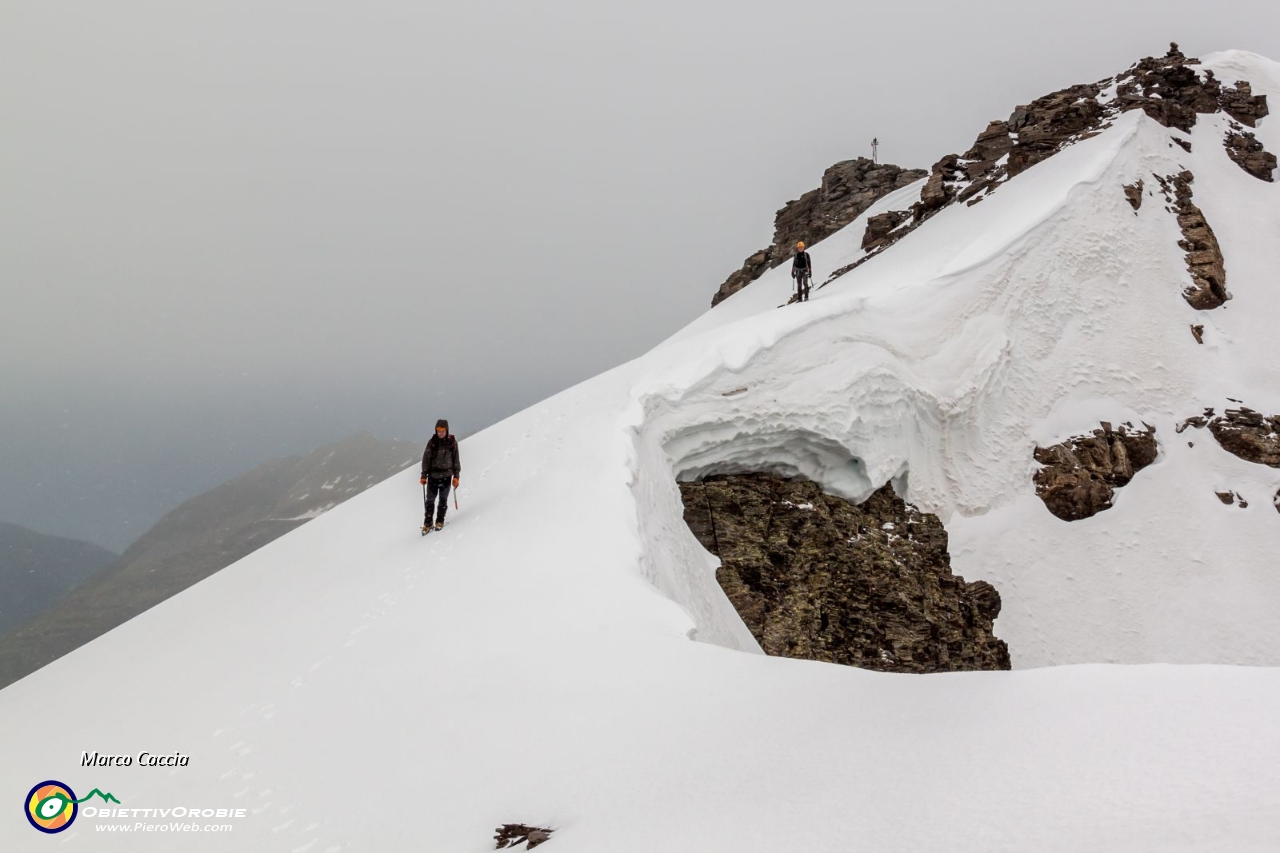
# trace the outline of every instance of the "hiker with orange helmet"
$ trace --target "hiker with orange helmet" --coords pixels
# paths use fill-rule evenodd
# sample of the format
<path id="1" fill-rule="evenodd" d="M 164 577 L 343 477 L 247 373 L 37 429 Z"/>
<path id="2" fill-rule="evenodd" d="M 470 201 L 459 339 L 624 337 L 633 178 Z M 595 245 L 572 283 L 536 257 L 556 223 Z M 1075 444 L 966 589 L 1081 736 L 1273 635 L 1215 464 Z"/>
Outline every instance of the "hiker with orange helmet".
<path id="1" fill-rule="evenodd" d="M 796 283 L 798 301 L 808 301 L 813 270 L 811 258 L 805 249 L 805 242 L 801 241 L 796 243 L 796 253 L 793 260 L 791 274 Z"/>

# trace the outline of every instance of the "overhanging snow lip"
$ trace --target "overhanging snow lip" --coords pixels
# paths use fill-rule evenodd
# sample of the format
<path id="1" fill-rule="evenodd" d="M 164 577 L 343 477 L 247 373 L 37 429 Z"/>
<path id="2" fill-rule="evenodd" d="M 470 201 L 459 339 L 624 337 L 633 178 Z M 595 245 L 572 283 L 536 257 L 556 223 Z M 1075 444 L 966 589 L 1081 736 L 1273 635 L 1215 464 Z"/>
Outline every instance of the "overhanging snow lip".
<path id="1" fill-rule="evenodd" d="M 813 480 L 831 493 L 855 502 L 862 502 L 884 483 L 873 483 L 863 459 L 835 439 L 799 425 L 765 421 L 746 417 L 692 423 L 667 436 L 663 444 L 676 482 L 692 482 L 709 476 L 744 473 L 770 473 L 793 479 Z"/>

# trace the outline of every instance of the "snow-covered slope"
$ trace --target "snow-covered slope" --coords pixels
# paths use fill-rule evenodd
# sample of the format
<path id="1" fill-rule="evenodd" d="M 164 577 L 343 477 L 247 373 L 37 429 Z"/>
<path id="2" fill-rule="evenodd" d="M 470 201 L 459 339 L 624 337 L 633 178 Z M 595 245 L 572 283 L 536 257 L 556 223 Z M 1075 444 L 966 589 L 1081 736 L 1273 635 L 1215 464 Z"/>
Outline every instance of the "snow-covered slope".
<path id="1" fill-rule="evenodd" d="M 1202 116 L 1188 153 L 1170 144 L 1172 132 L 1135 111 L 1010 181 L 978 205 L 947 207 L 888 251 L 786 310 L 787 272 L 775 269 L 642 358 L 573 388 L 463 442 L 462 507 L 444 533 L 420 540 L 417 471 L 405 471 L 0 694 L 1 784 L 13 802 L 44 778 L 115 793 L 124 808 L 247 808 L 230 833 L 108 834 L 86 815 L 58 838 L 81 850 L 489 850 L 495 825 L 517 821 L 557 828 L 544 851 L 1015 850 L 1273 850 L 1280 811 L 1280 653 L 1271 638 L 1280 626 L 1280 518 L 1271 507 L 1280 472 L 1231 457 L 1206 436 L 1189 448 L 1174 424 L 1229 396 L 1280 412 L 1273 330 L 1279 318 L 1280 188 L 1247 175 L 1225 157 L 1216 116 Z M 683 523 L 676 478 L 747 467 L 803 474 L 856 499 L 889 480 L 947 523 L 957 573 L 996 584 L 1005 603 L 996 627 L 1020 672 L 903 676 L 762 656 L 714 580 L 714 563 Z M 1118 494 L 1115 507 L 1083 522 L 1060 522 L 1034 497 L 1032 447 L 1095 427 L 1099 419 L 1155 424 L 1162 455 Z M 1187 276 L 1176 223 L 1157 194 L 1134 213 L 1120 186 L 1187 168 L 1227 258 L 1233 299 L 1225 310 L 1194 312 L 1179 295 Z M 1234 51 L 1205 58 L 1205 65 L 1280 100 L 1280 67 Z M 185 768 L 79 767 L 81 751 L 184 753 Z M 857 260 L 865 217 L 812 249 L 820 272 Z M 0 815 L 0 846 L 26 850 L 43 841 L 13 810 Z M 909 205 L 919 186 L 882 200 L 867 216 Z M 1248 496 L 1247 510 L 1221 505 L 1215 487 Z M 1270 151 L 1280 150 L 1274 118 L 1255 131 Z M 1190 337 L 1190 323 L 1207 326 L 1203 347 Z"/>
<path id="2" fill-rule="evenodd" d="M 418 442 L 379 439 L 363 431 L 306 455 L 273 459 L 182 504 L 165 515 L 115 561 L 40 614 L 0 638 L 0 686 L 10 684 L 199 581 L 355 495 L 420 457 Z"/>

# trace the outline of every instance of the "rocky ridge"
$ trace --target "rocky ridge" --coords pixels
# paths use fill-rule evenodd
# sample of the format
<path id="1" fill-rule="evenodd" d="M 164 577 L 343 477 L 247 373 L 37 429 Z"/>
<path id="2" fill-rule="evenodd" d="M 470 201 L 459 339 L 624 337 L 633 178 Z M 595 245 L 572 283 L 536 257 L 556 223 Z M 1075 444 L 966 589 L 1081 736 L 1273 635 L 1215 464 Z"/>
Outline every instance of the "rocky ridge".
<path id="1" fill-rule="evenodd" d="M 712 300 L 713 306 L 757 279 L 765 272 L 793 258 L 795 242 L 816 243 L 848 225 L 880 198 L 925 176 L 925 170 L 906 169 L 890 164 L 878 164 L 865 157 L 836 163 L 824 172 L 821 186 L 788 203 L 776 212 L 774 236 L 771 245 L 752 254 L 718 289 Z"/>
<path id="2" fill-rule="evenodd" d="M 1094 83 L 1071 86 L 1015 108 L 1006 120 L 992 120 L 964 154 L 948 154 L 933 165 L 918 202 L 910 208 L 870 218 L 862 243 L 869 254 L 831 274 L 823 287 L 886 249 L 942 209 L 957 202 L 977 204 L 1006 181 L 1072 144 L 1102 132 L 1122 113 L 1138 109 L 1164 126 L 1188 134 L 1200 115 L 1222 112 L 1241 125 L 1252 127 L 1269 112 L 1265 95 L 1254 95 L 1248 80 L 1225 86 L 1210 72 L 1191 68 L 1200 60 L 1186 57 L 1174 43 L 1164 57 L 1146 57 L 1119 75 Z M 1261 143 L 1241 130 L 1228 135 L 1225 144 L 1233 159 L 1251 174 L 1269 181 L 1275 158 L 1262 150 Z M 1190 143 L 1175 133 L 1171 140 L 1190 151 Z M 1136 211 L 1141 202 L 1125 190 Z"/>
<path id="3" fill-rule="evenodd" d="M 766 654 L 847 664 L 881 671 L 926 673 L 947 671 L 1009 669 L 1007 645 L 993 635 L 993 622 L 1001 610 L 1000 594 L 988 582 L 967 582 L 951 573 L 945 529 L 935 515 L 922 512 L 898 498 L 887 484 L 860 505 L 824 493 L 816 483 L 757 473 L 709 477 L 702 481 L 680 484 L 687 523 L 704 546 L 723 561 L 716 578 Z"/>
<path id="4" fill-rule="evenodd" d="M 1128 422 L 1113 429 L 1111 423 L 1104 422 L 1090 435 L 1076 436 L 1047 448 L 1035 447 L 1034 457 L 1043 467 L 1033 475 L 1036 492 L 1052 514 L 1066 521 L 1074 521 L 1090 517 L 1111 507 L 1115 490 L 1129 483 L 1137 472 L 1149 465 L 1157 458 L 1158 450 L 1154 427 L 1144 424 L 1145 430 L 1137 430 Z"/>
<path id="5" fill-rule="evenodd" d="M 1200 208 L 1193 201 L 1192 183 L 1195 178 L 1189 170 L 1166 177 L 1155 176 L 1176 219 L 1183 236 L 1178 245 L 1186 252 L 1187 269 L 1192 281 L 1183 291 L 1183 296 L 1192 307 L 1201 310 L 1209 310 L 1220 306 L 1232 297 L 1226 287 L 1225 260 L 1216 237 Z"/>

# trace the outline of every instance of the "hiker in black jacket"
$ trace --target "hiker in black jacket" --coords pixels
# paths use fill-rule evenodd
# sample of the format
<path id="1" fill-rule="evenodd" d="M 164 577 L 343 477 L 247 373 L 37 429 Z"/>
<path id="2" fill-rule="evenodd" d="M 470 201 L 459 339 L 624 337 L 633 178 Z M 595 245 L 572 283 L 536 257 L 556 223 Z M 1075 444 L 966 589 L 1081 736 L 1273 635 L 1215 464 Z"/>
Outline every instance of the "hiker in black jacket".
<path id="1" fill-rule="evenodd" d="M 791 275 L 796 280 L 798 301 L 808 301 L 813 270 L 810 256 L 805 250 L 805 244 L 797 241 L 796 248 L 797 252 L 793 260 Z"/>
<path id="2" fill-rule="evenodd" d="M 450 486 L 455 488 L 459 485 L 460 459 L 456 437 L 449 433 L 448 420 L 440 419 L 436 423 L 435 434 L 427 443 L 423 457 L 420 483 L 427 486 L 423 527 L 424 532 L 430 529 L 433 503 L 436 507 L 434 529 L 442 530 L 447 509 Z"/>

